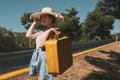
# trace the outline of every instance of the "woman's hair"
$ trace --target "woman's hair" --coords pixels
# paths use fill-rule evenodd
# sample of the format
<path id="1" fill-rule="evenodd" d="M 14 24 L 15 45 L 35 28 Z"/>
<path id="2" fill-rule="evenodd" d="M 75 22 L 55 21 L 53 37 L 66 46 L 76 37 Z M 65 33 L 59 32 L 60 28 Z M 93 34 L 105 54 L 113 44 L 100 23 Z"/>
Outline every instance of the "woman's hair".
<path id="1" fill-rule="evenodd" d="M 54 24 L 56 20 L 56 19 L 53 15 L 47 14 L 43 14 L 40 18 L 40 20 L 46 15 L 50 18 L 52 19 L 52 23 Z"/>
<path id="2" fill-rule="evenodd" d="M 54 24 L 56 20 L 54 16 L 49 14 L 47 14 L 48 17 L 52 19 L 52 23 Z"/>

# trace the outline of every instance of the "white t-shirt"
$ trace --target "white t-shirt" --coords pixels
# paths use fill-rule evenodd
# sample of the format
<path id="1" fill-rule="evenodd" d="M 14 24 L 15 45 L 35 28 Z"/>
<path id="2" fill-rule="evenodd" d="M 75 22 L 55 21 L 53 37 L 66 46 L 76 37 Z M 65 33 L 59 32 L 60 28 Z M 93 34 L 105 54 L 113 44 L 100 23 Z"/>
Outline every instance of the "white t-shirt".
<path id="1" fill-rule="evenodd" d="M 42 38 L 45 36 L 45 32 L 41 31 L 40 30 L 40 34 L 37 36 L 36 41 L 36 48 L 39 48 L 39 46 L 42 42 Z"/>

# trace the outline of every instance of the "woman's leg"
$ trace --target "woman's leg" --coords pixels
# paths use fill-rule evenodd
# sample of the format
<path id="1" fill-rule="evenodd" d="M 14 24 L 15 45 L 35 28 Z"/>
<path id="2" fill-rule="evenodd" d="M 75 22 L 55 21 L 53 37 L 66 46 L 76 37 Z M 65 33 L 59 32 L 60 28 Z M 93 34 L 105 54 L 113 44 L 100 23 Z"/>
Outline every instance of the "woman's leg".
<path id="1" fill-rule="evenodd" d="M 52 80 L 52 75 L 48 74 L 46 60 L 46 53 L 42 51 L 41 50 L 39 58 L 38 71 L 38 75 L 40 75 L 40 80 Z"/>
<path id="2" fill-rule="evenodd" d="M 39 77 L 38 75 L 38 80 L 42 80 L 40 75 Z"/>

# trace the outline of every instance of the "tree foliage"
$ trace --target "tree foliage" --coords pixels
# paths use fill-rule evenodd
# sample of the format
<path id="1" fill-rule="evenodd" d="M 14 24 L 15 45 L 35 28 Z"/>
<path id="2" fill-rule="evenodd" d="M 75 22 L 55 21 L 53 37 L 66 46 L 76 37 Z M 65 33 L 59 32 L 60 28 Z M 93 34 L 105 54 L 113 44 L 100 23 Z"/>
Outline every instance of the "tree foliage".
<path id="1" fill-rule="evenodd" d="M 106 13 L 108 13 L 113 16 L 117 19 L 120 19 L 120 0 L 102 0 L 104 4 L 104 6 L 103 7 L 107 9 Z"/>
<path id="2" fill-rule="evenodd" d="M 95 38 L 97 36 L 101 37 L 102 39 L 109 38 L 110 38 L 110 30 L 112 30 L 114 26 L 113 27 L 114 21 L 114 17 L 110 15 L 105 15 L 105 13 L 106 9 L 100 8 L 103 7 L 103 2 L 101 1 L 99 1 L 95 9 L 91 12 L 89 12 L 86 18 L 85 23 L 86 28 L 87 26 L 86 32 L 87 36 L 88 34 L 90 38 Z"/>
<path id="3" fill-rule="evenodd" d="M 27 33 L 17 33 L 16 31 L 15 35 L 16 33 L 16 40 L 17 48 L 28 48 L 35 47 L 35 42 L 32 40 L 31 39 L 29 43 L 29 39 L 25 37 L 25 34 Z"/>
<path id="4" fill-rule="evenodd" d="M 28 29 L 31 24 L 33 20 L 34 19 L 30 19 L 30 15 L 33 13 L 26 12 L 26 14 L 25 12 L 21 18 L 21 22 L 23 26 L 24 24 L 25 29 Z"/>
<path id="5" fill-rule="evenodd" d="M 0 27 L 0 51 L 14 50 L 18 49 L 31 48 L 35 46 L 35 43 L 32 39 L 29 44 L 29 40 L 26 38 L 25 37 L 25 33 L 12 32 L 12 31 L 5 28 L 4 27 Z"/>
<path id="6" fill-rule="evenodd" d="M 62 13 L 64 17 L 65 21 L 63 25 L 62 24 L 61 28 L 63 35 L 66 35 L 70 37 L 71 39 L 76 41 L 79 40 L 80 34 L 80 24 L 79 19 L 81 18 L 76 16 L 78 12 L 76 9 L 77 8 L 69 8 L 71 9 L 66 9 L 66 12 Z"/>
<path id="7" fill-rule="evenodd" d="M 13 49 L 16 47 L 15 38 L 15 34 L 11 31 L 3 27 L 0 27 L 0 50 Z"/>

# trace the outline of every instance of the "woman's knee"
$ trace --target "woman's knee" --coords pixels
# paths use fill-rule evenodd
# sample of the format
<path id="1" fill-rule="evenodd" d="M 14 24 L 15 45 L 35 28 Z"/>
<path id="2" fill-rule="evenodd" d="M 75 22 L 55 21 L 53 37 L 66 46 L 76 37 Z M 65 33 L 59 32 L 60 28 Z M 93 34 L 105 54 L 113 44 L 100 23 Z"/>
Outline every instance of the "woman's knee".
<path id="1" fill-rule="evenodd" d="M 41 76 L 38 76 L 38 80 L 41 80 Z"/>

